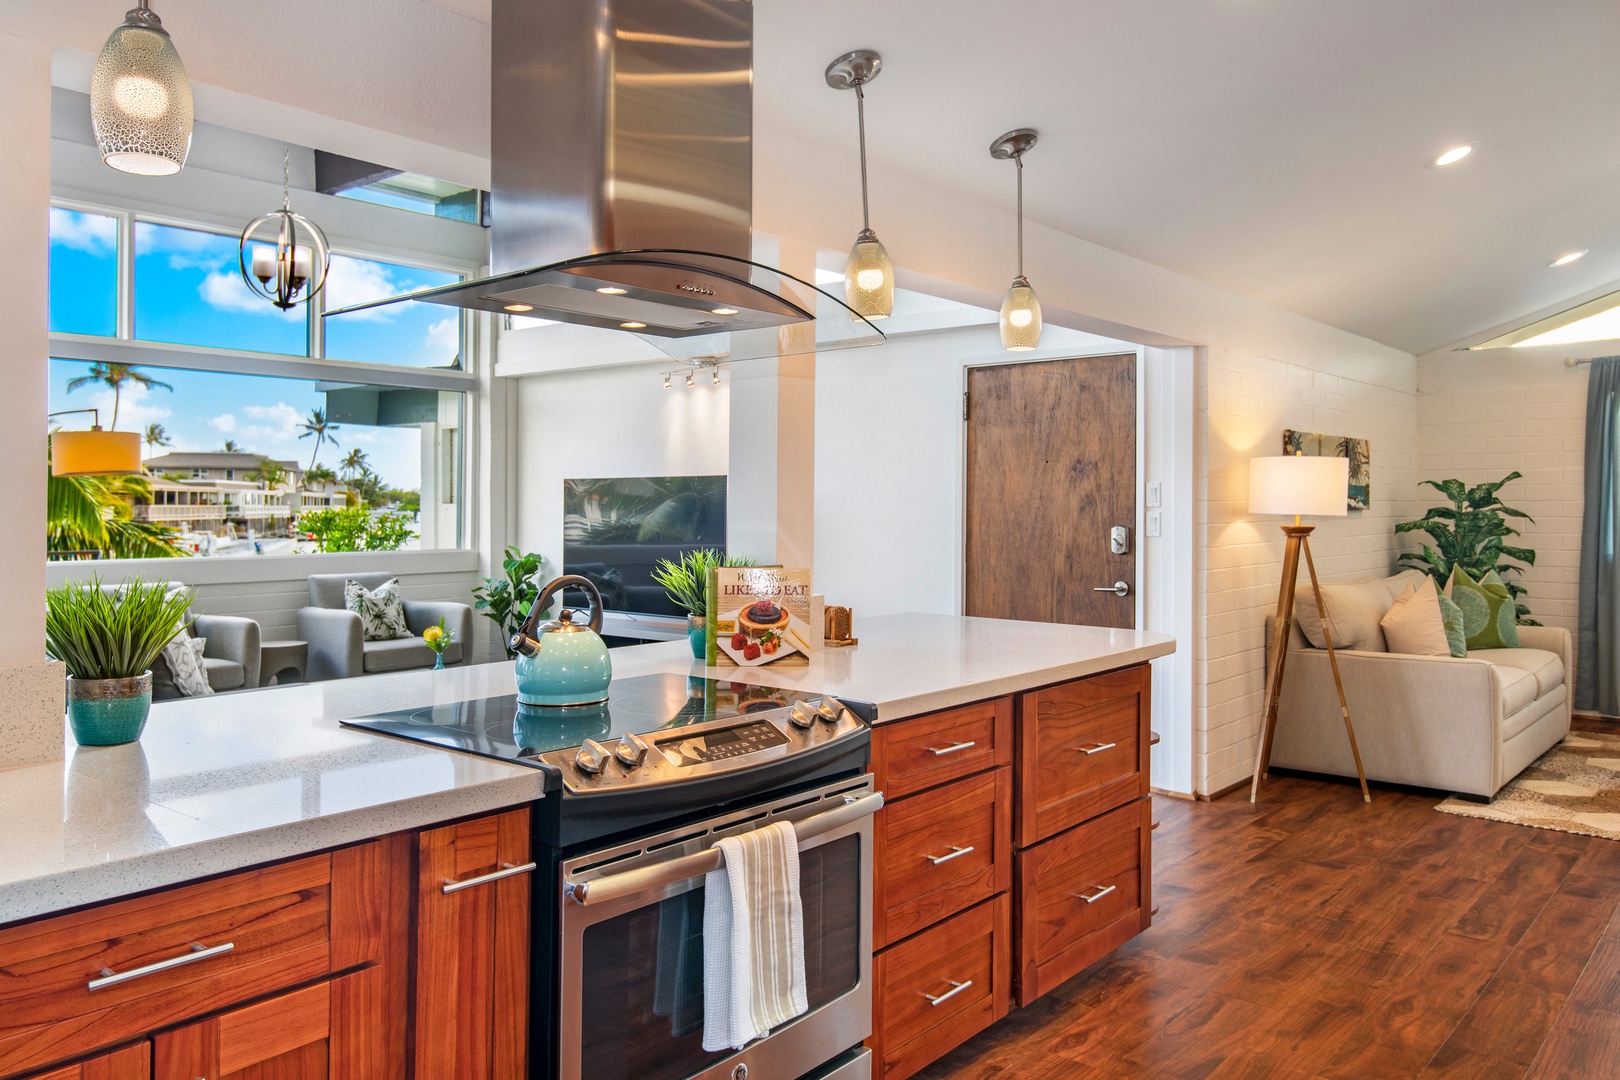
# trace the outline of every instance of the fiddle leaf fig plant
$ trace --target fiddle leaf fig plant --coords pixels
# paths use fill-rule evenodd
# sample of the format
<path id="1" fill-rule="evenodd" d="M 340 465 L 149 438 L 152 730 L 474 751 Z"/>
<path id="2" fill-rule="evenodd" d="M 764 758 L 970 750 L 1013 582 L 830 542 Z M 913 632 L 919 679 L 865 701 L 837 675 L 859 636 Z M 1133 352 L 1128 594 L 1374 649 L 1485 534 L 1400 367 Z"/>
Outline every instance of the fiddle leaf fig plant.
<path id="1" fill-rule="evenodd" d="M 1535 520 L 1527 513 L 1504 504 L 1497 494 L 1505 485 L 1523 476 L 1515 470 L 1500 480 L 1470 487 L 1457 479 L 1421 482 L 1443 493 L 1452 505 L 1431 507 L 1421 519 L 1396 524 L 1395 534 L 1418 532 L 1426 534 L 1433 543 L 1422 545 L 1419 551 L 1401 554 L 1399 561 L 1403 566 L 1423 570 L 1443 588 L 1455 567 L 1460 567 L 1476 582 L 1492 571 L 1498 572 L 1514 599 L 1519 624 L 1541 625 L 1529 617 L 1529 608 L 1518 600 L 1527 592 L 1523 585 L 1507 575 L 1523 573 L 1523 565 L 1535 565 L 1536 551 L 1507 542 L 1520 534 L 1507 519 Z"/>
<path id="2" fill-rule="evenodd" d="M 523 553 L 515 546 L 509 546 L 505 551 L 502 565 L 503 577 L 484 579 L 483 583 L 472 590 L 476 609 L 500 628 L 502 641 L 507 643 L 518 630 L 540 592 L 540 585 L 537 580 L 545 561 L 542 555 L 535 553 Z M 508 658 L 515 656 L 508 645 Z"/>

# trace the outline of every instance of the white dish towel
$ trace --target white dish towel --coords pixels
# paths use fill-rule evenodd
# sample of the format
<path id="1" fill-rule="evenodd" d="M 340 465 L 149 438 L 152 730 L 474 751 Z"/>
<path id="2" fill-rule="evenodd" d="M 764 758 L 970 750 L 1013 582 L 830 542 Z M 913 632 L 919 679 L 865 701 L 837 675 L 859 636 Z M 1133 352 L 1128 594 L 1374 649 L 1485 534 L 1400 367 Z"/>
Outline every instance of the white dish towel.
<path id="1" fill-rule="evenodd" d="M 781 822 L 717 841 L 724 865 L 706 876 L 704 923 L 704 1051 L 737 1049 L 808 1010 L 797 838 L 791 823 Z"/>

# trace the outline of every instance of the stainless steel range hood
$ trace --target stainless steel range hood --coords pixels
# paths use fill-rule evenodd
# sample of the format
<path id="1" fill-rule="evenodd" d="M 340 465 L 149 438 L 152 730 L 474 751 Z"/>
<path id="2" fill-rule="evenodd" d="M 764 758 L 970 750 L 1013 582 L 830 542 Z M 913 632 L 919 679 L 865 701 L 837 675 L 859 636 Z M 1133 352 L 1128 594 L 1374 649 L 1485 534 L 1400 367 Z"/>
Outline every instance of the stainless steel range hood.
<path id="1" fill-rule="evenodd" d="M 881 343 L 883 334 L 828 291 L 751 260 L 753 6 L 751 0 L 493 0 L 491 277 L 329 312 L 330 316 L 410 300 L 632 332 L 682 361 L 736 360 Z M 815 333 L 780 331 L 813 321 Z"/>

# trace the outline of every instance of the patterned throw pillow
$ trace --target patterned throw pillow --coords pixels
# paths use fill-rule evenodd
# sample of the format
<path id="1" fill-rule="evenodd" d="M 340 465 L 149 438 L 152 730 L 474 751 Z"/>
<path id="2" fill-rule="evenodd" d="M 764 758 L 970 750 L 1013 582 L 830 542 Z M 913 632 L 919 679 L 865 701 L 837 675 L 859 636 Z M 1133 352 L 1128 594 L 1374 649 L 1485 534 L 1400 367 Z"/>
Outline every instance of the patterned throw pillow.
<path id="1" fill-rule="evenodd" d="M 1516 606 L 1508 589 L 1493 572 L 1487 574 L 1484 581 L 1476 582 L 1461 568 L 1455 566 L 1445 592 L 1463 612 L 1467 649 L 1521 648 L 1516 626 Z"/>
<path id="2" fill-rule="evenodd" d="M 203 660 L 206 638 L 191 637 L 183 633 L 177 635 L 164 648 L 161 659 L 168 664 L 176 689 L 184 697 L 213 695 L 214 691 L 208 680 Z"/>
<path id="3" fill-rule="evenodd" d="M 414 637 L 407 626 L 402 600 L 398 594 L 398 579 L 392 578 L 374 590 L 368 590 L 352 579 L 345 582 L 345 609 L 360 615 L 363 639 L 367 641 L 380 641 Z"/>
<path id="4" fill-rule="evenodd" d="M 1451 597 L 1441 594 L 1438 598 L 1444 627 L 1451 656 L 1459 658 L 1466 657 L 1467 651 L 1464 612 Z"/>

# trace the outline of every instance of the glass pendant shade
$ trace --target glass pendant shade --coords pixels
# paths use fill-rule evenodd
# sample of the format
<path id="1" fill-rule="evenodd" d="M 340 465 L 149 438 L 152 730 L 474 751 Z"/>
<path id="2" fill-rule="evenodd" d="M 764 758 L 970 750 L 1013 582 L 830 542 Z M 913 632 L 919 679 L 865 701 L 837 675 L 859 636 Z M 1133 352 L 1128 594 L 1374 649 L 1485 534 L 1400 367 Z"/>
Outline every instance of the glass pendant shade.
<path id="1" fill-rule="evenodd" d="M 1041 308 L 1035 292 L 1025 277 L 1019 275 L 1013 282 L 1004 298 L 1000 313 L 1000 331 L 1002 344 L 1007 351 L 1030 351 L 1038 346 L 1041 334 L 1042 324 Z"/>
<path id="2" fill-rule="evenodd" d="M 894 300 L 894 271 L 886 249 L 870 229 L 861 231 L 848 257 L 845 275 L 845 293 L 848 306 L 869 321 L 885 319 L 892 315 Z"/>
<path id="3" fill-rule="evenodd" d="M 142 6 L 129 12 L 126 23 L 113 30 L 96 61 L 91 80 L 91 117 L 98 148 L 107 165 L 127 173 L 155 176 L 176 174 L 184 165 L 190 148 L 194 118 L 192 92 L 181 60 L 169 36 L 143 2 Z"/>

